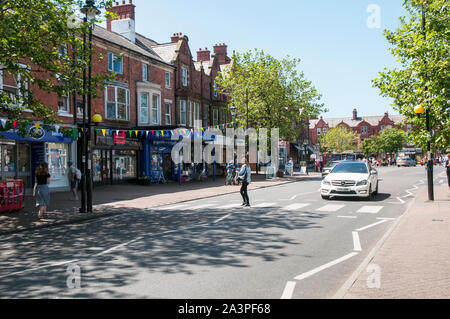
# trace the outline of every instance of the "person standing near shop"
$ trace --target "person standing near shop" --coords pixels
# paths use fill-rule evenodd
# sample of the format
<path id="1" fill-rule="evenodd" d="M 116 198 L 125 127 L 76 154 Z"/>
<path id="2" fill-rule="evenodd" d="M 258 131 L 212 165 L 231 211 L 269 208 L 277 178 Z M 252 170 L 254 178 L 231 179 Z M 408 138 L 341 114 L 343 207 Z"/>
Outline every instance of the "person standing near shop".
<path id="1" fill-rule="evenodd" d="M 68 175 L 71 191 L 73 195 L 73 201 L 78 201 L 79 199 L 77 195 L 77 190 L 79 181 L 81 178 L 81 172 L 74 166 L 72 161 L 69 160 L 68 163 L 69 170 Z"/>
<path id="2" fill-rule="evenodd" d="M 450 190 L 450 153 L 448 154 L 447 155 L 445 160 L 444 161 L 444 165 L 445 163 L 446 170 L 448 181 L 448 186 Z"/>
<path id="3" fill-rule="evenodd" d="M 48 164 L 44 162 L 40 164 L 35 173 L 35 181 L 36 185 L 35 186 L 36 206 L 39 206 L 39 211 L 38 218 L 40 219 L 45 216 L 48 207 L 50 202 L 50 189 L 49 191 L 50 177 L 51 177 L 48 170 Z"/>
<path id="4" fill-rule="evenodd" d="M 242 180 L 242 185 L 240 191 L 242 197 L 244 202 L 243 202 L 242 206 L 246 207 L 250 207 L 249 199 L 248 195 L 247 190 L 248 185 L 251 183 L 251 170 L 248 162 L 245 158 L 241 160 L 244 164 L 241 169 L 238 175 Z"/>

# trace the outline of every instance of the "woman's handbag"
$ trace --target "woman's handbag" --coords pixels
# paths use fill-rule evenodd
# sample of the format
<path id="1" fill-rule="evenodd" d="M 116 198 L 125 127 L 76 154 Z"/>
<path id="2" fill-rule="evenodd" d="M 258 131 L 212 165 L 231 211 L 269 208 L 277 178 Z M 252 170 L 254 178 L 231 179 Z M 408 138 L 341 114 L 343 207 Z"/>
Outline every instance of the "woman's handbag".
<path id="1" fill-rule="evenodd" d="M 36 196 L 37 182 L 35 182 L 33 189 L 33 197 L 35 197 Z"/>

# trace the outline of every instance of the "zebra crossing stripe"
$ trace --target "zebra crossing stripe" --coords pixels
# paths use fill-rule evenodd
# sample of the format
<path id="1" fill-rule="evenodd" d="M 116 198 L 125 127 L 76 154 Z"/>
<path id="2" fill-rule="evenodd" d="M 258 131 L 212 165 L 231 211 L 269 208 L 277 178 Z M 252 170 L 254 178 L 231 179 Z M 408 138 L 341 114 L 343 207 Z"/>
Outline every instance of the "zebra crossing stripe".
<path id="1" fill-rule="evenodd" d="M 364 206 L 358 210 L 357 213 L 363 213 L 376 214 L 380 212 L 383 208 L 385 206 Z"/>
<path id="2" fill-rule="evenodd" d="M 326 205 L 318 209 L 317 210 L 317 211 L 328 212 L 335 212 L 345 207 L 347 205 L 335 205 L 329 204 L 331 205 Z"/>
<path id="3" fill-rule="evenodd" d="M 298 210 L 302 208 L 306 207 L 310 205 L 309 203 L 296 203 L 298 204 L 293 204 L 282 208 L 283 210 L 294 211 Z"/>

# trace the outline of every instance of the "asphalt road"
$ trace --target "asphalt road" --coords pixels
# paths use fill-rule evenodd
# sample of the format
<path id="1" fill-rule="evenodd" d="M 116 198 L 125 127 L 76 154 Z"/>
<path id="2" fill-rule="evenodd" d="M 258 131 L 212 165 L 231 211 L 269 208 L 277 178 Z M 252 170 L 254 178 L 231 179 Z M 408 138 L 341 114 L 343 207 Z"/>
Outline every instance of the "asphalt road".
<path id="1" fill-rule="evenodd" d="M 426 183 L 426 173 L 424 167 L 410 168 L 379 168 L 380 182 L 379 195 L 371 200 L 347 199 L 322 200 L 319 193 L 320 180 L 298 182 L 249 192 L 252 208 L 241 208 L 240 194 L 232 194 L 149 210 L 134 210 L 129 213 L 87 222 L 82 224 L 61 226 L 0 237 L 0 298 L 179 298 L 183 299 L 204 298 L 272 299 L 287 298 L 331 298 L 358 267 L 376 243 L 406 209 L 418 188 Z M 444 168 L 435 168 L 435 177 L 443 176 Z M 437 183 L 444 178 L 436 178 Z"/>

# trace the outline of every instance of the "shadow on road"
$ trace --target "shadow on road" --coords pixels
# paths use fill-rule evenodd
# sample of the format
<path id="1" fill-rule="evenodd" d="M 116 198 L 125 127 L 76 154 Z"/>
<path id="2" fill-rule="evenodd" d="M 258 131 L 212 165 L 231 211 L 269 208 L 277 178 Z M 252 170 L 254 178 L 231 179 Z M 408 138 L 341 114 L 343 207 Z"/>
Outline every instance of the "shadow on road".
<path id="1" fill-rule="evenodd" d="M 252 208 L 247 210 L 236 210 L 232 216 L 217 222 L 221 218 L 231 212 L 218 209 L 206 209 L 194 211 L 132 210 L 131 214 L 125 214 L 82 224 L 58 227 L 4 237 L 0 247 L 2 253 L 0 261 L 0 298 L 64 298 L 68 297 L 83 298 L 141 298 L 145 296 L 124 292 L 123 288 L 141 282 L 142 275 L 149 276 L 156 273 L 192 275 L 215 268 L 228 267 L 245 268 L 249 267 L 248 258 L 255 258 L 261 262 L 272 262 L 284 257 L 285 248 L 291 245 L 303 244 L 284 235 L 283 230 L 296 230 L 320 228 L 314 220 L 324 216 L 317 214 L 310 216 L 302 216 L 298 213 L 283 213 L 276 211 L 273 217 L 273 208 Z M 67 265 L 56 266 L 54 264 L 72 260 L 81 267 L 81 275 L 82 288 L 77 290 L 68 290 L 67 285 Z M 103 255 L 96 255 L 114 247 L 141 238 Z M 174 233 L 160 234 L 168 231 Z M 31 270 L 39 267 L 44 267 L 37 270 Z"/>

